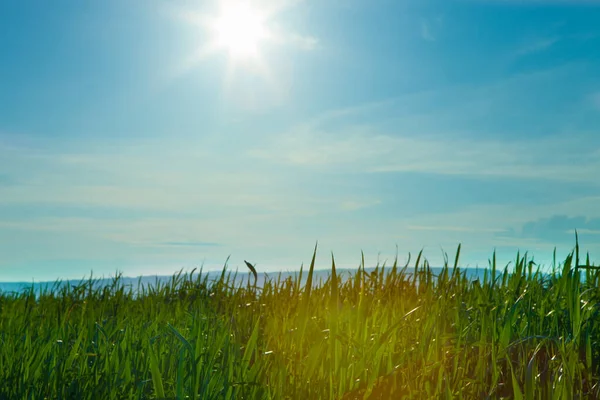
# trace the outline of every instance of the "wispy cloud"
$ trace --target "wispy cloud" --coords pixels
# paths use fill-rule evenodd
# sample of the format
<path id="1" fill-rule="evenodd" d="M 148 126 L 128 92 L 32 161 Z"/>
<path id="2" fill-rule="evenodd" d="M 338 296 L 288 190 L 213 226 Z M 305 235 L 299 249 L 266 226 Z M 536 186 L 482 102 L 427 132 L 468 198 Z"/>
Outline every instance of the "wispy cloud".
<path id="1" fill-rule="evenodd" d="M 16 183 L 16 181 L 9 175 L 0 173 L 0 186 L 6 186 L 11 185 Z"/>
<path id="2" fill-rule="evenodd" d="M 304 35 L 294 34 L 289 37 L 290 43 L 295 44 L 300 50 L 310 51 L 314 50 L 318 47 L 320 42 L 318 38 L 310 35 Z"/>
<path id="3" fill-rule="evenodd" d="M 420 25 L 420 32 L 422 40 L 431 41 L 436 41 L 438 37 L 439 32 L 443 26 L 444 18 L 443 16 L 436 16 L 438 17 L 422 19 Z"/>
<path id="4" fill-rule="evenodd" d="M 220 246 L 222 245 L 218 243 L 208 242 L 183 242 L 176 241 L 172 242 L 167 242 L 159 243 L 157 244 L 163 246 L 184 247 L 213 247 Z"/>
<path id="5" fill-rule="evenodd" d="M 349 200 L 351 201 L 345 201 L 341 203 L 341 208 L 346 211 L 355 211 L 367 208 L 376 206 L 382 203 L 381 202 L 380 200 L 364 201 L 353 201 Z"/>
<path id="6" fill-rule="evenodd" d="M 584 228 L 579 230 L 578 231 L 579 234 L 592 235 L 600 235 L 600 229 L 588 229 Z"/>
<path id="7" fill-rule="evenodd" d="M 590 100 L 593 107 L 600 111 L 600 91 L 599 91 L 595 93 L 594 93 L 590 96 Z"/>
<path id="8" fill-rule="evenodd" d="M 529 54 L 541 52 L 550 48 L 561 39 L 557 36 L 552 37 L 540 38 L 533 40 L 529 41 L 522 45 L 520 49 L 519 48 L 516 53 L 518 57 L 519 56 L 529 55 Z"/>
<path id="9" fill-rule="evenodd" d="M 138 260 L 196 260 L 204 254 L 222 261 L 230 254 L 272 261 L 272 268 L 281 268 L 276 260 L 290 260 L 318 240 L 329 250 L 350 253 L 348 249 L 361 249 L 376 255 L 378 242 L 393 252 L 396 243 L 408 250 L 428 246 L 451 248 L 463 240 L 489 257 L 490 243 L 510 248 L 529 245 L 551 251 L 550 237 L 512 235 L 528 222 L 572 212 L 598 218 L 598 199 L 590 196 L 598 188 L 597 173 L 600 168 L 600 154 L 597 131 L 558 128 L 542 136 L 528 135 L 528 125 L 521 131 L 508 125 L 515 109 L 529 111 L 519 97 L 524 92 L 536 93 L 550 82 L 565 80 L 578 69 L 566 69 L 512 77 L 503 81 L 476 87 L 455 86 L 326 111 L 282 130 L 250 130 L 241 135 L 210 135 L 182 140 L 134 139 L 115 143 L 101 137 L 84 143 L 37 138 L 27 141 L 0 137 L 0 171 L 16 180 L 16 184 L 2 187 L 1 204 L 35 206 L 39 204 L 90 208 L 88 212 L 0 221 L 0 251 L 8 262 L 21 259 L 25 248 L 15 246 L 17 236 L 39 249 L 38 259 L 69 254 L 69 246 L 78 246 L 73 256 L 113 257 Z M 418 179 L 429 182 L 460 182 L 464 177 L 478 182 L 498 182 L 499 192 L 513 179 L 531 179 L 560 191 L 570 191 L 577 201 L 549 200 L 539 204 L 523 203 L 480 204 L 487 200 L 464 198 L 464 204 L 450 210 L 438 206 L 450 197 L 440 188 L 440 200 L 416 211 L 406 198 L 436 197 L 436 188 L 423 191 Z M 121 218 L 122 212 L 106 212 L 99 218 L 92 208 L 136 209 L 136 218 Z M 483 129 L 495 124 L 507 130 L 498 135 L 486 133 Z M 396 184 L 411 174 L 418 175 L 406 189 Z M 552 244 L 571 243 L 571 236 L 560 234 Z M 580 233 L 597 237 L 594 226 L 585 226 Z M 586 192 L 580 195 L 570 189 L 585 186 Z M 528 195 L 514 189 L 515 197 Z M 486 120 L 482 130 L 476 119 Z M 228 156 L 214 149 L 227 149 Z"/>
<path id="10" fill-rule="evenodd" d="M 135 254 L 143 249 L 161 248 L 165 251 L 183 252 L 210 248 L 211 252 L 225 252 L 224 246 L 209 246 L 218 243 L 228 243 L 228 249 L 243 247 L 259 253 L 266 239 L 271 246 L 280 246 L 282 252 L 305 243 L 307 234 L 313 242 L 316 231 L 328 222 L 318 216 L 338 214 L 348 217 L 347 213 L 378 205 L 378 199 L 354 193 L 350 189 L 323 191 L 320 182 L 298 185 L 297 179 L 312 180 L 310 174 L 294 173 L 283 167 L 276 169 L 248 157 L 227 138 L 226 146 L 239 155 L 234 159 L 204 151 L 207 147 L 201 140 L 167 143 L 150 140 L 135 141 L 115 148 L 109 141 L 68 149 L 60 143 L 36 146 L 12 146 L 10 150 L 0 151 L 0 168 L 12 167 L 19 178 L 19 184 L 3 188 L 0 198 L 0 212 L 16 207 L 24 208 L 21 214 L 28 213 L 24 207 L 45 208 L 48 212 L 34 214 L 29 217 L 5 220 L 0 216 L 0 233 L 11 232 L 15 235 L 36 235 L 70 238 L 77 236 L 90 242 L 115 243 L 126 247 L 125 254 Z M 287 232 L 285 237 L 273 233 L 294 225 L 293 232 Z M 135 217 L 131 218 L 127 210 L 134 210 Z M 205 242 L 206 233 L 210 231 L 210 241 Z"/>
<path id="11" fill-rule="evenodd" d="M 568 65 L 526 74 L 519 74 L 490 85 L 474 87 L 454 87 L 330 111 L 283 133 L 264 138 L 260 143 L 246 150 L 248 156 L 267 163 L 300 167 L 311 171 L 322 170 L 370 173 L 419 172 L 433 174 L 546 180 L 560 182 L 584 182 L 597 186 L 597 172 L 600 168 L 600 144 L 597 132 L 591 127 L 573 127 L 573 123 L 582 123 L 590 118 L 583 119 L 579 110 L 572 111 L 558 105 L 550 104 L 561 117 L 560 121 L 552 120 L 554 114 L 535 115 L 532 107 L 539 109 L 539 97 L 551 82 L 568 79 L 580 69 L 578 65 Z M 588 88 L 580 88 L 581 93 L 569 93 L 571 97 L 579 96 L 583 99 Z M 524 124 L 510 126 L 513 115 Z M 574 114 L 570 123 L 565 124 L 565 115 Z M 491 127 L 503 128 L 498 132 L 490 131 Z M 580 142 L 591 144 L 582 148 Z M 540 93 L 533 98 L 530 93 Z M 539 131 L 532 135 L 531 129 Z"/>
<path id="12" fill-rule="evenodd" d="M 477 141 L 439 135 L 428 137 L 408 135 L 401 131 L 391 134 L 383 134 L 367 129 L 363 131 L 347 132 L 343 137 L 323 132 L 292 134 L 279 138 L 270 149 L 254 149 L 249 152 L 252 156 L 280 163 L 301 166 L 311 169 L 351 170 L 357 172 L 381 173 L 392 172 L 419 172 L 449 175 L 487 176 L 539 179 L 597 184 L 597 172 L 600 168 L 600 160 L 597 149 L 591 148 L 582 153 L 580 149 L 573 147 L 575 134 L 556 136 L 542 142 L 529 139 L 516 140 L 511 142 L 481 139 Z M 552 154 L 561 154 L 560 158 L 547 158 Z M 581 141 L 589 140 L 582 136 Z"/>
<path id="13" fill-rule="evenodd" d="M 479 256 L 479 266 L 487 265 L 486 260 L 494 249 L 498 249 L 499 265 L 503 265 L 510 260 L 517 250 L 528 251 L 535 256 L 537 261 L 547 266 L 551 263 L 553 249 L 557 248 L 560 257 L 573 249 L 575 242 L 574 230 L 577 226 L 581 248 L 597 249 L 600 243 L 595 224 L 600 220 L 600 211 L 596 205 L 600 197 L 594 196 L 541 205 L 522 205 L 516 206 L 508 204 L 481 204 L 468 207 L 461 211 L 415 217 L 407 221 L 405 227 L 413 232 L 409 237 L 419 237 L 423 244 L 434 246 L 445 237 L 445 242 L 463 243 L 463 250 L 473 251 L 473 258 Z M 578 210 L 578 215 L 588 215 L 583 224 L 579 224 L 583 218 L 571 217 L 561 222 L 557 215 L 572 215 L 573 210 Z M 594 250 L 592 256 L 598 256 Z M 447 244 L 443 248 L 449 248 Z"/>
<path id="14" fill-rule="evenodd" d="M 582 234 L 589 235 L 596 235 L 600 233 L 600 218 L 591 218 L 584 216 L 552 215 L 552 216 L 524 222 L 521 228 L 513 228 L 500 235 L 505 236 L 522 238 L 535 238 L 556 243 L 563 242 L 567 239 L 574 237 L 575 230 Z"/>
<path id="15" fill-rule="evenodd" d="M 448 232 L 454 232 L 485 233 L 492 233 L 505 232 L 505 229 L 485 228 L 470 227 L 462 226 L 430 226 L 412 225 L 408 225 L 407 229 L 411 230 L 422 231 Z"/>
<path id="16" fill-rule="evenodd" d="M 421 36 L 424 40 L 431 41 L 435 41 L 436 39 L 431 30 L 430 24 L 426 21 L 421 21 Z"/>

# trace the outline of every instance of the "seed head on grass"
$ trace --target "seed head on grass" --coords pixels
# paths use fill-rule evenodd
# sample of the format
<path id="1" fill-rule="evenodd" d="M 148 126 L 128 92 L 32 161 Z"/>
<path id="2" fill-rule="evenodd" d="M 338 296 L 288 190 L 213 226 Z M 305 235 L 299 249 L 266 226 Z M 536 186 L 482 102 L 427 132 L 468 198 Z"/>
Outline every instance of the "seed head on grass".
<path id="1" fill-rule="evenodd" d="M 255 286 L 257 283 L 257 279 L 258 277 L 257 272 L 254 266 L 247 261 L 245 259 L 244 261 L 246 265 L 249 269 L 253 275 L 255 280 Z"/>

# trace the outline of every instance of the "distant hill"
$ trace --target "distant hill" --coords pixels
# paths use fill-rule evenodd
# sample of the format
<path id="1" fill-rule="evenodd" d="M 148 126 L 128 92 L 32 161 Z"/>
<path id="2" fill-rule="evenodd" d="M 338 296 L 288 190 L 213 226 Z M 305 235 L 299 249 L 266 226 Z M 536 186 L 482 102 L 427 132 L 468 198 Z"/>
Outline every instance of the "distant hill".
<path id="1" fill-rule="evenodd" d="M 16 293 L 20 293 L 24 291 L 33 289 L 38 295 L 41 290 L 54 290 L 63 287 L 67 285 L 76 286 L 88 281 L 88 279 L 73 279 L 61 281 L 23 282 L 0 282 L 0 294 Z M 140 284 L 146 287 L 159 283 L 163 285 L 171 281 L 175 277 L 172 275 L 166 276 L 151 275 L 153 276 L 125 277 L 120 277 L 119 281 L 122 286 L 130 287 L 135 291 Z M 261 287 L 267 279 L 277 280 L 279 278 L 283 280 L 289 277 L 298 277 L 299 271 L 280 272 L 276 271 L 274 272 L 258 272 L 257 286 Z M 237 275 L 235 270 L 227 270 L 225 274 L 230 274 L 231 278 L 235 278 L 236 285 L 244 285 L 248 283 L 254 284 L 254 278 L 248 270 L 237 270 Z M 313 282 L 316 285 L 327 280 L 332 270 L 314 270 Z M 471 279 L 483 278 L 485 269 L 464 268 L 460 272 L 465 272 Z M 113 283 L 115 278 L 94 278 L 94 287 L 98 287 L 109 286 Z M 338 269 L 337 272 L 341 279 L 347 278 L 355 274 L 358 269 Z M 208 281 L 213 281 L 221 277 L 222 271 L 202 272 L 203 277 L 208 275 Z M 435 276 L 440 272 L 442 268 L 434 267 L 430 267 Z M 308 270 L 304 270 L 302 278 L 303 284 L 306 280 Z M 376 268 L 365 268 L 365 272 L 372 272 Z M 407 274 L 410 274 L 413 269 L 408 267 Z M 391 267 L 386 267 L 386 271 L 391 270 Z M 195 278 L 198 273 L 194 273 Z"/>

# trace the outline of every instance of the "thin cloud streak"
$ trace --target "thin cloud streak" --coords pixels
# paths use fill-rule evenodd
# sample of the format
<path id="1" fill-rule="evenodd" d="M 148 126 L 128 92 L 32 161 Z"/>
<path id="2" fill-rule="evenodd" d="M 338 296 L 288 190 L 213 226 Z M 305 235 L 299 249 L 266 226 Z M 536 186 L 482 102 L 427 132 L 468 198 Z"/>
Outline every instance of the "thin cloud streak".
<path id="1" fill-rule="evenodd" d="M 526 139 L 510 143 L 497 141 L 456 139 L 442 135 L 427 139 L 405 135 L 400 132 L 393 135 L 376 134 L 365 132 L 345 136 L 325 133 L 303 134 L 291 134 L 276 141 L 270 149 L 254 149 L 249 151 L 250 156 L 276 163 L 300 166 L 313 170 L 326 169 L 373 173 L 406 172 L 419 172 L 450 175 L 486 176 L 541 179 L 570 182 L 587 182 L 597 186 L 597 173 L 600 169 L 600 162 L 592 148 L 581 155 L 581 150 L 573 149 L 573 153 L 567 153 L 569 143 L 585 141 L 586 136 L 574 141 L 574 135 L 562 135 L 542 142 Z M 547 156 L 553 154 L 562 154 L 555 161 Z"/>
<path id="2" fill-rule="evenodd" d="M 421 36 L 424 40 L 429 41 L 435 41 L 436 39 L 431 30 L 431 28 L 428 22 L 426 21 L 422 21 L 421 24 Z"/>
<path id="3" fill-rule="evenodd" d="M 320 46 L 320 42 L 318 38 L 308 35 L 304 35 L 294 34 L 289 37 L 288 41 L 296 46 L 300 49 L 306 51 L 312 51 L 316 49 Z"/>
<path id="4" fill-rule="evenodd" d="M 541 52 L 550 48 L 561 39 L 558 37 L 551 37 L 547 38 L 543 38 L 529 42 L 522 46 L 517 52 L 517 56 L 522 56 L 531 54 Z"/>
<path id="5" fill-rule="evenodd" d="M 167 242 L 159 243 L 157 244 L 161 246 L 176 247 L 213 247 L 222 246 L 222 244 L 209 242 L 180 242 L 174 241 L 176 242 Z"/>
<path id="6" fill-rule="evenodd" d="M 411 230 L 422 231 L 433 231 L 440 232 L 438 231 L 454 232 L 487 233 L 494 233 L 505 232 L 507 229 L 482 228 L 478 228 L 461 226 L 428 226 L 412 225 L 408 225 L 407 229 Z"/>
<path id="7" fill-rule="evenodd" d="M 594 93 L 590 96 L 590 100 L 593 107 L 600 111 L 600 91 L 599 91 L 595 93 Z"/>

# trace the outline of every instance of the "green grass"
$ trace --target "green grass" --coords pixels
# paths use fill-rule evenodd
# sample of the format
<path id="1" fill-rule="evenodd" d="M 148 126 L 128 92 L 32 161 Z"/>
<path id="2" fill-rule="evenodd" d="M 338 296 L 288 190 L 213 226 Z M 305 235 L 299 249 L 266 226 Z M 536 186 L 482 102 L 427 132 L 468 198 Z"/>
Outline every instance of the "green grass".
<path id="1" fill-rule="evenodd" d="M 497 269 L 494 255 L 484 279 L 472 283 L 458 266 L 460 245 L 453 263 L 447 264 L 436 279 L 421 253 L 413 265 L 381 266 L 369 273 L 362 267 L 349 279 L 343 279 L 336 273 L 334 256 L 328 281 L 313 285 L 314 258 L 304 277 L 272 279 L 259 288 L 249 275 L 246 284 L 235 284 L 234 275 L 224 270 L 219 280 L 209 282 L 207 275 L 177 274 L 169 283 L 138 287 L 139 294 L 116 279 L 108 286 L 96 288 L 91 281 L 78 286 L 68 286 L 36 296 L 33 291 L 0 295 L 0 399 L 323 399 L 454 398 L 575 399 L 600 397 L 600 271 L 588 261 L 580 261 L 578 246 L 551 274 L 543 274 L 526 255 L 518 255 L 510 268 Z"/>

